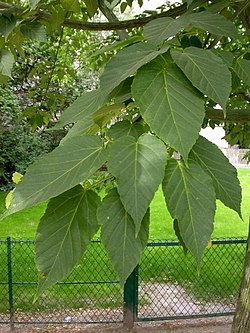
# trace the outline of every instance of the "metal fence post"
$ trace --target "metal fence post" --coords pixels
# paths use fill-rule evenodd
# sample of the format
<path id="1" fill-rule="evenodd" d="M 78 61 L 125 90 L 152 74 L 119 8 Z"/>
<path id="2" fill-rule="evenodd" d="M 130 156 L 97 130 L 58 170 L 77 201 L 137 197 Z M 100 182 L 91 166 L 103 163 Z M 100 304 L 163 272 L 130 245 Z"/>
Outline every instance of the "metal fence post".
<path id="1" fill-rule="evenodd" d="M 124 295 L 123 316 L 123 323 L 124 327 L 129 328 L 133 328 L 135 320 L 136 320 L 138 311 L 138 266 L 136 266 L 136 267 L 126 281 L 124 287 Z"/>
<path id="2" fill-rule="evenodd" d="M 14 325 L 14 308 L 13 301 L 12 274 L 12 269 L 11 250 L 11 241 L 10 237 L 7 237 L 6 241 L 7 251 L 7 258 L 8 276 L 8 290 L 9 302 L 10 320 L 10 330 L 13 331 L 15 330 Z"/>

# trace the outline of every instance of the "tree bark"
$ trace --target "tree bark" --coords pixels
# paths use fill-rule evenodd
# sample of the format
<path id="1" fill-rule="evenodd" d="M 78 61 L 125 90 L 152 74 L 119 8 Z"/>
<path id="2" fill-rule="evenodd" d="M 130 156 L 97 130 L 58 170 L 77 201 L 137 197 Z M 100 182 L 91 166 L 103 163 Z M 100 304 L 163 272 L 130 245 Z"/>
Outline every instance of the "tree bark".
<path id="1" fill-rule="evenodd" d="M 233 321 L 232 330 L 231 328 L 231 333 L 249 333 L 250 331 L 250 218 L 249 221 L 249 229 L 246 254 L 244 266 L 244 274 L 242 280 L 241 286 L 240 293 Z"/>

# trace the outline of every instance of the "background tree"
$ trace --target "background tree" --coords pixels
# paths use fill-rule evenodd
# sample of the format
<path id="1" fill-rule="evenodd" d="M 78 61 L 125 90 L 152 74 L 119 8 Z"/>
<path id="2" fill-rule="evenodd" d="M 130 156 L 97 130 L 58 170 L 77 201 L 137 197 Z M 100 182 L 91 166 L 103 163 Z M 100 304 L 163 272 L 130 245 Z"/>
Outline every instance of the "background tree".
<path id="1" fill-rule="evenodd" d="M 113 55 L 105 66 L 95 90 L 83 92 L 81 96 L 63 112 L 53 130 L 71 127 L 58 147 L 32 165 L 16 188 L 10 207 L 3 217 L 48 199 L 48 207 L 38 227 L 36 241 L 36 260 L 40 276 L 37 297 L 49 286 L 67 275 L 79 261 L 87 245 L 100 227 L 101 238 L 122 284 L 134 269 L 147 242 L 150 219 L 149 205 L 158 187 L 162 185 L 167 207 L 173 218 L 176 233 L 181 242 L 194 256 L 199 266 L 205 248 L 213 230 L 213 222 L 217 198 L 241 216 L 241 190 L 236 170 L 216 146 L 199 135 L 200 129 L 212 120 L 222 122 L 249 122 L 249 100 L 241 95 L 248 96 L 249 82 L 249 1 L 213 1 L 191 0 L 165 7 L 158 13 L 120 22 L 114 13 L 118 10 L 133 5 L 133 1 L 49 1 L 29 0 L 17 5 L 13 2 L 0 2 L 1 59 L 0 66 L 2 83 L 6 83 L 18 54 L 24 57 L 22 44 L 25 39 L 35 37 L 45 44 L 46 35 L 50 38 L 66 29 L 72 29 L 72 37 L 77 31 L 116 31 L 117 41 L 96 52 L 94 56 L 104 56 L 104 60 Z M 113 187 L 102 200 L 97 193 L 101 182 L 113 180 Z M 52 74 L 63 68 L 60 63 L 54 62 Z M 249 315 L 249 308 L 241 308 L 242 319 Z M 98 18 L 100 11 L 110 22 L 100 22 Z M 74 51 L 79 49 L 79 43 L 74 46 L 73 38 L 68 41 Z M 243 325 L 239 332 L 246 332 L 247 326 Z M 104 177 L 99 177 L 103 169 L 107 171 Z M 177 160 L 173 157 L 174 152 L 181 157 Z M 58 54 L 62 46 L 59 42 Z M 73 60 L 73 69 L 77 65 Z M 52 76 L 48 76 L 49 85 Z M 94 176 L 94 181 L 88 182 Z"/>

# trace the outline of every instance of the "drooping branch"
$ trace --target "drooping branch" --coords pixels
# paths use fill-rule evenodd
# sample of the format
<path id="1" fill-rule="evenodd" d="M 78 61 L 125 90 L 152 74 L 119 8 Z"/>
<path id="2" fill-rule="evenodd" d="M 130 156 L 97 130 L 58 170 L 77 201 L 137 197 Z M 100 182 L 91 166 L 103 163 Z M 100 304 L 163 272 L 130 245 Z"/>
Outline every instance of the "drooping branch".
<path id="1" fill-rule="evenodd" d="M 217 121 L 223 121 L 239 123 L 250 122 L 250 109 L 227 109 L 226 113 L 226 117 L 224 117 L 224 115 L 223 110 L 210 108 L 206 108 L 206 118 Z"/>

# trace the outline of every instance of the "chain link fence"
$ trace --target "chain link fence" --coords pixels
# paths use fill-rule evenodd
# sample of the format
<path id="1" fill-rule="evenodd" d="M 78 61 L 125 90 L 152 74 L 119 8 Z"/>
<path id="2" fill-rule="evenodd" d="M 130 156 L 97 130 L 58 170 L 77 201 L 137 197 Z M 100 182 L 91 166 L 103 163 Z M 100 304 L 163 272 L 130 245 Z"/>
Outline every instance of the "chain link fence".
<path id="1" fill-rule="evenodd" d="M 34 259 L 34 241 L 13 241 L 9 239 L 0 241 L 0 324 L 5 324 L 70 323 L 89 323 L 155 320 L 200 316 L 228 315 L 234 312 L 242 275 L 246 243 L 245 239 L 212 241 L 211 247 L 207 248 L 199 272 L 191 255 L 184 256 L 183 252 L 178 242 L 150 242 L 144 252 L 140 263 L 128 279 L 124 288 L 120 285 L 116 274 L 111 266 L 101 242 L 97 241 L 92 242 L 88 248 L 82 260 L 65 280 L 50 288 L 33 304 L 37 283 L 37 275 Z"/>

